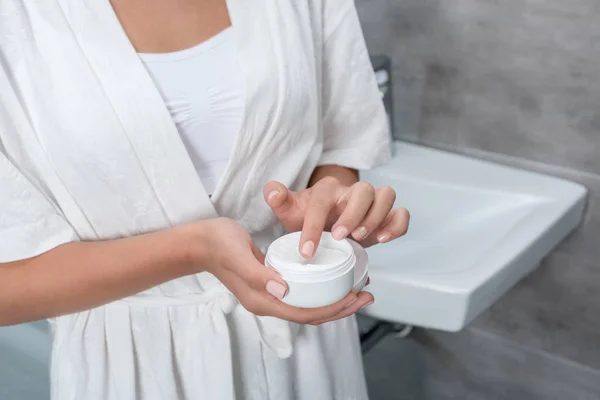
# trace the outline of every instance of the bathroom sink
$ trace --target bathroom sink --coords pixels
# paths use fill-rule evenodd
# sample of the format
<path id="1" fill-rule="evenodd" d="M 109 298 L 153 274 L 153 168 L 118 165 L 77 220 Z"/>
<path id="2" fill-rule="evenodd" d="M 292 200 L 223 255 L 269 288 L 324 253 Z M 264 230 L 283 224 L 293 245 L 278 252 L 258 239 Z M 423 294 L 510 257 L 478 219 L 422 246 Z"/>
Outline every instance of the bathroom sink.
<path id="1" fill-rule="evenodd" d="M 368 249 L 371 281 L 370 289 L 377 301 L 363 312 L 367 315 L 392 322 L 450 331 L 460 330 L 538 266 L 541 260 L 582 220 L 587 190 L 581 185 L 560 179 L 491 163 L 408 143 L 396 142 L 394 160 L 383 167 L 362 173 L 362 178 L 377 186 L 390 185 L 397 191 L 397 204 L 411 211 L 411 224 L 408 234 L 397 241 Z"/>

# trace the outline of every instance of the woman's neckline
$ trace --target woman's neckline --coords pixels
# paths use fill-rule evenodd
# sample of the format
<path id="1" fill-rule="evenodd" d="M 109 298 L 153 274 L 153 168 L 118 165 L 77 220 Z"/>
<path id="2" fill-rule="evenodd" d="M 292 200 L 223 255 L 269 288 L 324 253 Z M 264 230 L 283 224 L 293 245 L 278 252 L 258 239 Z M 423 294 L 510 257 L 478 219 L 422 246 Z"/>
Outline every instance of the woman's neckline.
<path id="1" fill-rule="evenodd" d="M 166 62 L 187 59 L 194 57 L 207 52 L 230 38 L 233 33 L 233 27 L 229 26 L 215 35 L 200 43 L 192 47 L 185 49 L 172 52 L 160 53 L 137 53 L 141 60 L 145 62 Z"/>

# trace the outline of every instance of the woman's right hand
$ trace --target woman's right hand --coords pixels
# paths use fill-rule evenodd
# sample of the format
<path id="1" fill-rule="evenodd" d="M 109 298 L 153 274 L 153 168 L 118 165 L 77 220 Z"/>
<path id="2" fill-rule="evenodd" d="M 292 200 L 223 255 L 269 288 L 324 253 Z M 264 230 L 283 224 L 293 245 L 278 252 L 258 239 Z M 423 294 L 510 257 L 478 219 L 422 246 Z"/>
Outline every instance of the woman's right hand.
<path id="1" fill-rule="evenodd" d="M 203 234 L 190 245 L 192 262 L 197 265 L 202 265 L 204 271 L 212 273 L 229 289 L 249 312 L 261 316 L 271 316 L 302 324 L 319 324 L 348 317 L 373 301 L 373 296 L 366 291 L 358 294 L 350 293 L 338 303 L 320 308 L 298 308 L 287 305 L 281 301 L 287 292 L 287 284 L 278 273 L 264 265 L 264 255 L 254 244 L 251 237 L 241 225 L 227 217 L 202 221 Z"/>

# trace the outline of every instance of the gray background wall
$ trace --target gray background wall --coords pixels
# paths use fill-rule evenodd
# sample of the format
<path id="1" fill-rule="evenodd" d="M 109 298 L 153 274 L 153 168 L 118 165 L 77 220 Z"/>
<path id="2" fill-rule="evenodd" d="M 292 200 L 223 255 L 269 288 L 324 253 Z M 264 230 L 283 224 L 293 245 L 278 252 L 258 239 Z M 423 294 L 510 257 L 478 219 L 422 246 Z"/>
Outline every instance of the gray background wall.
<path id="1" fill-rule="evenodd" d="M 365 359 L 373 400 L 399 399 L 522 400 L 569 400 L 600 399 L 600 158 L 600 0 L 356 0 L 370 51 L 392 55 L 394 63 L 397 134 L 405 139 L 573 179 L 586 185 L 591 191 L 590 204 L 584 225 L 544 261 L 540 269 L 510 292 L 494 307 L 463 332 L 458 334 L 419 331 L 409 340 L 387 340 L 374 349 Z"/>

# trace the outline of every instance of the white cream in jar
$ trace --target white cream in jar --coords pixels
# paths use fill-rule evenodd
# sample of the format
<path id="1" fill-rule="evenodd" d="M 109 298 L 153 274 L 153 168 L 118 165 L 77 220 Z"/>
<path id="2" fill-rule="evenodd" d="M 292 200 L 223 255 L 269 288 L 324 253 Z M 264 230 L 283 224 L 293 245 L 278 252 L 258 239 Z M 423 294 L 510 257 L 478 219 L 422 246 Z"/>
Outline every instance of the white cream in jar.
<path id="1" fill-rule="evenodd" d="M 348 239 L 338 241 L 333 238 L 329 232 L 323 232 L 319 246 L 311 259 L 305 259 L 299 252 L 300 231 L 282 237 L 273 242 L 266 253 L 266 264 L 277 271 L 287 283 L 289 289 L 282 302 L 297 307 L 312 308 L 330 305 L 342 299 L 351 291 L 358 292 L 363 289 L 367 279 L 368 271 L 368 259 L 365 250 L 357 243 Z"/>

